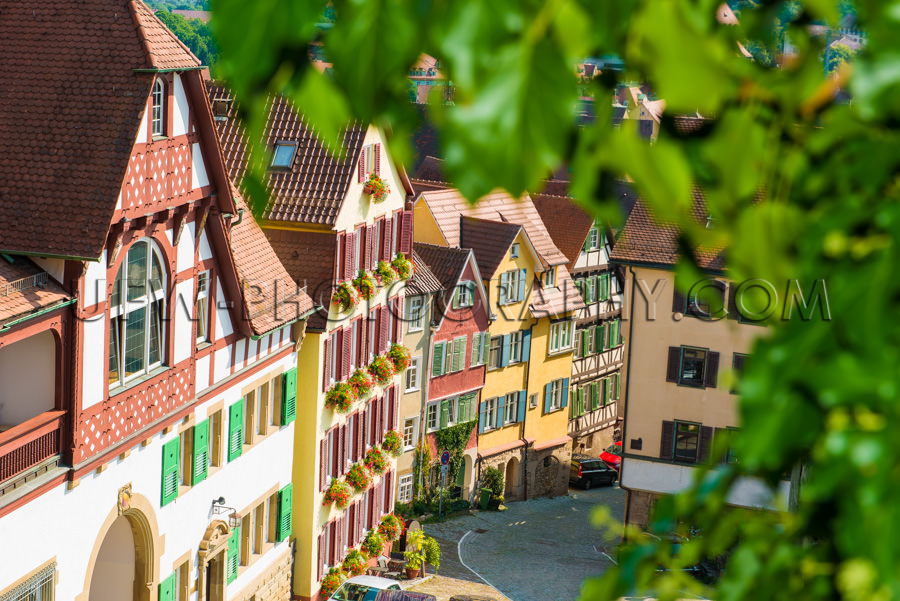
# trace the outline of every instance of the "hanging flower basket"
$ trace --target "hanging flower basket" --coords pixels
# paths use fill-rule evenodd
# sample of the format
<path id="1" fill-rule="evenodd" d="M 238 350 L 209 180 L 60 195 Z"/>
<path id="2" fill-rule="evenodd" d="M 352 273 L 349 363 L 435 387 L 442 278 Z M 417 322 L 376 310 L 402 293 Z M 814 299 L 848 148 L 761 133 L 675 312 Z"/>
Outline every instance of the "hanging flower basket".
<path id="1" fill-rule="evenodd" d="M 383 442 L 381 446 L 384 451 L 394 456 L 399 456 L 402 452 L 403 444 L 399 433 L 394 430 L 390 430 L 385 433 Z"/>
<path id="2" fill-rule="evenodd" d="M 378 527 L 378 532 L 383 536 L 385 540 L 391 541 L 396 540 L 400 537 L 405 529 L 405 523 L 403 519 L 392 513 L 383 516 Z"/>
<path id="3" fill-rule="evenodd" d="M 347 413 L 357 398 L 356 389 L 350 383 L 339 382 L 334 385 L 326 392 L 325 401 L 325 406 L 340 413 Z"/>
<path id="4" fill-rule="evenodd" d="M 409 366 L 411 354 L 407 348 L 401 344 L 393 343 L 390 348 L 387 354 L 393 365 L 396 373 L 399 373 L 403 371 Z"/>
<path id="5" fill-rule="evenodd" d="M 343 572 L 339 569 L 335 567 L 330 569 L 327 575 L 323 578 L 320 590 L 321 594 L 321 597 L 326 599 L 332 595 L 337 588 L 341 585 L 345 578 Z"/>
<path id="6" fill-rule="evenodd" d="M 398 273 L 391 265 L 391 264 L 383 260 L 380 260 L 377 265 L 375 272 L 374 272 L 379 281 L 382 286 L 386 286 L 396 281 L 399 277 Z"/>
<path id="7" fill-rule="evenodd" d="M 398 253 L 396 257 L 392 260 L 391 265 L 401 279 L 406 280 L 410 279 L 413 275 L 415 271 L 415 264 L 402 253 Z"/>
<path id="8" fill-rule="evenodd" d="M 354 549 L 350 549 L 346 557 L 342 563 L 342 569 L 349 577 L 357 576 L 363 574 L 367 566 L 367 561 L 364 555 L 358 550 Z"/>
<path id="9" fill-rule="evenodd" d="M 369 273 L 364 271 L 360 271 L 358 276 L 352 281 L 354 287 L 362 299 L 367 300 L 374 296 L 377 284 L 375 278 Z"/>
<path id="10" fill-rule="evenodd" d="M 383 451 L 377 447 L 373 447 L 366 455 L 365 460 L 365 465 L 376 475 L 383 473 L 387 468 L 387 459 Z"/>
<path id="11" fill-rule="evenodd" d="M 356 393 L 356 398 L 362 398 L 369 394 L 376 383 L 374 378 L 365 368 L 357 368 L 347 381 L 352 386 Z"/>
<path id="12" fill-rule="evenodd" d="M 382 553 L 385 541 L 381 535 L 374 529 L 371 529 L 362 543 L 362 549 L 370 558 L 377 557 Z"/>
<path id="13" fill-rule="evenodd" d="M 369 173 L 368 178 L 364 185 L 364 193 L 370 195 L 374 202 L 382 202 L 390 193 L 390 189 L 386 181 L 374 173 Z"/>
<path id="14" fill-rule="evenodd" d="M 372 480 L 372 474 L 366 466 L 360 463 L 354 463 L 348 471 L 345 477 L 348 484 L 357 492 L 363 492 L 368 488 Z"/>
<path id="15" fill-rule="evenodd" d="M 368 368 L 368 370 L 375 378 L 380 385 L 384 386 L 389 384 L 395 372 L 393 362 L 385 355 L 377 355 L 372 361 Z"/>
<path id="16" fill-rule="evenodd" d="M 333 504 L 339 509 L 345 509 L 349 503 L 351 495 L 349 486 L 344 482 L 334 478 L 324 494 L 323 505 Z"/>
<path id="17" fill-rule="evenodd" d="M 332 293 L 332 304 L 338 307 L 341 312 L 346 311 L 357 305 L 359 301 L 359 294 L 354 286 L 348 282 L 344 281 L 339 283 Z"/>

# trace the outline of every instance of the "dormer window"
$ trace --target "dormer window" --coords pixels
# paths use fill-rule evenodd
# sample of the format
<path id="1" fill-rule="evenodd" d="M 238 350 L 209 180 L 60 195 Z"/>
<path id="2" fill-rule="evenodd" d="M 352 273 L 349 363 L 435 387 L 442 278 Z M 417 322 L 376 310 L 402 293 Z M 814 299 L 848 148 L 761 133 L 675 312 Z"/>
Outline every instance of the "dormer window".
<path id="1" fill-rule="evenodd" d="M 511 245 L 510 253 L 510 257 L 513 258 L 518 258 L 519 256 L 519 243 L 515 243 Z"/>
<path id="2" fill-rule="evenodd" d="M 278 142 L 275 147 L 273 158 L 271 166 L 275 168 L 287 169 L 291 167 L 298 147 L 297 143 Z"/>
<path id="3" fill-rule="evenodd" d="M 165 86 L 161 79 L 157 79 L 154 85 L 152 96 L 152 117 L 151 122 L 152 136 L 157 137 L 165 135 L 164 125 L 165 113 L 164 115 Z"/>
<path id="4" fill-rule="evenodd" d="M 543 273 L 543 282 L 545 287 L 556 287 L 556 267 L 551 267 Z"/>

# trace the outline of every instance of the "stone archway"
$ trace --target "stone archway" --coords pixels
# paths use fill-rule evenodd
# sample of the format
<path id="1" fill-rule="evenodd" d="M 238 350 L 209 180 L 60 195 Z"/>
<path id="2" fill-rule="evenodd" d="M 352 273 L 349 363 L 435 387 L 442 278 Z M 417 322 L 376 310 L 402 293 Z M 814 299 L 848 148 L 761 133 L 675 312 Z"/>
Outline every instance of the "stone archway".
<path id="1" fill-rule="evenodd" d="M 505 473 L 505 485 L 504 496 L 507 501 L 511 500 L 517 497 L 519 485 L 519 461 L 517 457 L 511 457 L 506 466 Z"/>
<path id="2" fill-rule="evenodd" d="M 87 601 L 151 601 L 151 593 L 153 588 L 152 565 L 152 537 L 146 522 L 136 510 L 129 510 L 116 517 L 105 533 L 98 549 L 90 575 Z"/>
<path id="3" fill-rule="evenodd" d="M 226 585 L 226 567 L 228 540 L 231 534 L 231 527 L 224 520 L 214 520 L 208 527 L 199 546 L 198 555 L 199 562 L 198 599 L 202 601 L 224 601 Z"/>

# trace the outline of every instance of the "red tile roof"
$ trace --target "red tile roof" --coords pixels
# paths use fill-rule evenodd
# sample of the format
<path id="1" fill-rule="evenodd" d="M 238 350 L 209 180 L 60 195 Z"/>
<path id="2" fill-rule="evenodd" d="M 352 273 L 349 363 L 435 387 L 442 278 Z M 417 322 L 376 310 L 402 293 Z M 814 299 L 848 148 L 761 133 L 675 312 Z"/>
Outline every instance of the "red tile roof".
<path id="1" fill-rule="evenodd" d="M 531 304 L 532 315 L 537 318 L 549 316 L 554 316 L 584 308 L 583 298 L 575 287 L 570 273 L 565 265 L 560 265 L 556 276 L 557 286 L 546 288 L 540 281 L 536 279 L 532 293 Z"/>
<path id="2" fill-rule="evenodd" d="M 442 291 L 444 287 L 429 267 L 427 263 L 414 249 L 411 254 L 411 258 L 416 267 L 414 275 L 409 281 L 407 285 L 407 290 L 413 294 L 422 294 L 433 293 Z"/>
<path id="3" fill-rule="evenodd" d="M 559 191 L 557 184 L 566 182 L 548 182 L 544 193 L 532 194 L 533 201 L 553 241 L 568 260 L 568 270 L 572 270 L 594 221 L 592 217 L 579 207 L 571 197 L 547 193 L 548 189 L 555 192 Z"/>
<path id="4" fill-rule="evenodd" d="M 294 280 L 281 262 L 237 190 L 232 190 L 238 208 L 243 210 L 243 216 L 240 222 L 232 226 L 230 246 L 241 284 L 243 298 L 254 335 L 261 335 L 283 326 L 311 312 L 315 305 L 304 289 L 298 290 Z"/>
<path id="5" fill-rule="evenodd" d="M 342 142 L 343 159 L 338 159 L 323 145 L 321 140 L 313 131 L 304 117 L 283 97 L 272 98 L 269 111 L 265 144 L 272 149 L 277 142 L 297 142 L 298 148 L 291 169 L 270 169 L 268 182 L 270 198 L 265 217 L 269 220 L 333 225 L 356 171 L 357 161 L 367 128 L 359 123 L 345 129 Z M 237 112 L 237 106 L 229 89 L 219 83 L 212 83 L 208 86 L 211 103 L 222 102 L 229 108 L 224 119 L 217 118 L 216 123 L 227 168 L 233 181 L 239 184 L 247 169 L 245 134 Z"/>
<path id="6" fill-rule="evenodd" d="M 514 240 L 522 229 L 521 225 L 461 216 L 460 233 L 460 247 L 470 249 L 474 252 L 482 277 L 486 279 L 492 279 Z"/>
<path id="7" fill-rule="evenodd" d="M 332 285 L 334 274 L 334 262 L 336 234 L 328 232 L 305 232 L 269 229 L 265 233 L 273 248 L 290 275 L 299 285 L 304 286 L 316 305 L 327 309 L 331 301 Z M 323 311 L 318 311 L 309 318 L 307 328 L 321 331 L 325 329 L 325 318 L 327 314 Z"/>
<path id="8" fill-rule="evenodd" d="M 71 299 L 62 287 L 40 268 L 25 257 L 15 256 L 12 263 L 0 257 L 0 325 L 4 325 L 44 308 L 50 307 Z"/>
<path id="9" fill-rule="evenodd" d="M 168 66 L 197 66 L 196 59 L 189 55 L 139 0 L 85 0 L 78 2 L 3 2 L 0 24 L 0 63 L 3 67 L 3 100 L 0 104 L 0 250 L 95 259 L 100 256 L 153 79 L 151 74 L 136 73 L 135 69 L 153 69 Z"/>
<path id="10" fill-rule="evenodd" d="M 423 262 L 427 265 L 438 281 L 443 292 L 439 309 L 436 314 L 444 315 L 444 308 L 449 306 L 457 284 L 462 276 L 466 265 L 472 253 L 469 249 L 453 248 L 420 243 L 414 243 L 414 250 Z"/>

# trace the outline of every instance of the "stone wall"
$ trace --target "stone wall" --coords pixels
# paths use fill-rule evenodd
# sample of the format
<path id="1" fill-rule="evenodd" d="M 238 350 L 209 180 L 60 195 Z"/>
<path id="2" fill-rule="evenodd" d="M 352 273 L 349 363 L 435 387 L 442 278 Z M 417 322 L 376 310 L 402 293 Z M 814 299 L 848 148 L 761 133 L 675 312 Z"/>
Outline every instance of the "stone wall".
<path id="1" fill-rule="evenodd" d="M 652 493 L 641 491 L 628 491 L 628 496 L 626 502 L 626 512 L 628 524 L 635 525 L 641 528 L 646 528 L 649 522 L 649 518 L 656 496 Z"/>
<path id="2" fill-rule="evenodd" d="M 571 459 L 571 448 L 569 444 L 537 451 L 529 450 L 528 455 L 528 498 L 549 496 L 550 497 L 568 495 L 569 466 Z"/>
<path id="3" fill-rule="evenodd" d="M 233 597 L 233 601 L 285 601 L 291 599 L 291 578 L 293 558 L 293 541 L 287 549 L 273 564 L 268 570 L 254 580 L 237 595 Z"/>

